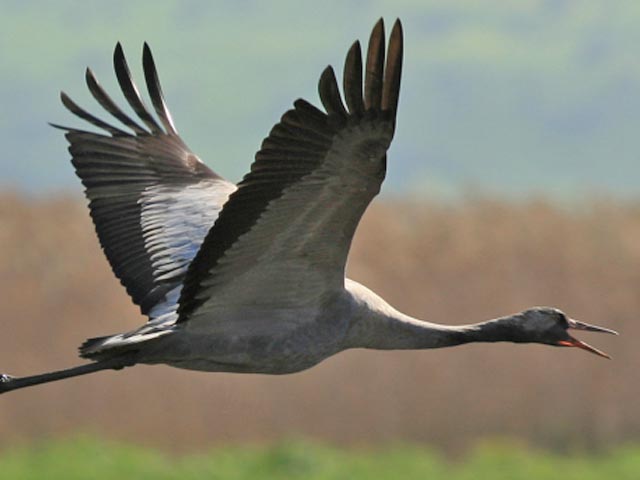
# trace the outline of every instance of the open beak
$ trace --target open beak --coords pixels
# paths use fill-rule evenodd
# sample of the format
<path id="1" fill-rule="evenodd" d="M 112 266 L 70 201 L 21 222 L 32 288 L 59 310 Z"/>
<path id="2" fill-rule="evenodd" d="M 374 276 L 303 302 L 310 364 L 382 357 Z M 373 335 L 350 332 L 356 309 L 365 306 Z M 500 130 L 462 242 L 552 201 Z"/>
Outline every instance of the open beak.
<path id="1" fill-rule="evenodd" d="M 558 342 L 558 344 L 564 346 L 577 347 L 595 354 L 608 359 L 612 359 L 609 355 L 584 342 L 569 336 L 569 339 Z M 571 329 L 606 333 L 615 335 L 619 335 L 616 331 L 609 329 L 577 321 L 572 319 L 568 319 L 568 328 Z"/>

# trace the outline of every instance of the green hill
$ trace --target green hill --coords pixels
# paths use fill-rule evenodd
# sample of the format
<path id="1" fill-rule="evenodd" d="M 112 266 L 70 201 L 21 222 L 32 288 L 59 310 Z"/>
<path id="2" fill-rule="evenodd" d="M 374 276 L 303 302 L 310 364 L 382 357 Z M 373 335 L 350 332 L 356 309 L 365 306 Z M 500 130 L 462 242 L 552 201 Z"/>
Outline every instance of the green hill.
<path id="1" fill-rule="evenodd" d="M 454 194 L 469 186 L 512 195 L 541 191 L 565 198 L 593 188 L 621 195 L 637 195 L 640 176 L 640 51 L 640 4 L 632 1 L 453 1 L 424 0 L 323 2 L 218 2 L 192 1 L 120 2 L 4 2 L 0 23 L 0 142 L 4 151 L 0 164 L 0 182 L 31 191 L 80 190 L 67 161 L 62 136 L 45 125 L 47 121 L 78 124 L 62 109 L 56 96 L 61 88 L 83 105 L 94 105 L 83 84 L 83 69 L 90 64 L 110 91 L 117 92 L 109 61 L 115 41 L 122 40 L 133 68 L 140 78 L 140 44 L 148 40 L 154 49 L 168 101 L 180 130 L 192 148 L 220 173 L 236 181 L 245 172 L 263 136 L 295 98 L 302 96 L 316 101 L 315 85 L 320 71 L 328 62 L 340 67 L 349 44 L 356 38 L 364 40 L 377 17 L 402 18 L 406 29 L 406 61 L 398 133 L 393 149 L 387 191 Z"/>

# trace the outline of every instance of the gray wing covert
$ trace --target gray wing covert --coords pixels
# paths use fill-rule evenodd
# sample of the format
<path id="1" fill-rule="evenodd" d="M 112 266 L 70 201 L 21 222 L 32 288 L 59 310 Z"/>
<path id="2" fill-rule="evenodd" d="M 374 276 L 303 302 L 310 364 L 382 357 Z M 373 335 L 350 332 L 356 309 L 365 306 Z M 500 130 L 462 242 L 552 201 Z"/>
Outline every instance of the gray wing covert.
<path id="1" fill-rule="evenodd" d="M 386 172 L 386 152 L 393 138 L 399 93 L 402 59 L 402 30 L 398 20 L 391 33 L 385 67 L 384 28 L 381 20 L 371 33 L 364 75 L 359 42 L 354 43 L 346 58 L 343 81 L 346 106 L 342 102 L 333 69 L 327 66 L 319 81 L 319 94 L 326 113 L 301 100 L 295 101 L 293 109 L 286 112 L 264 141 L 249 172 L 238 185 L 238 190 L 232 193 L 187 272 L 179 303 L 179 322 L 186 321 L 197 313 L 231 305 L 284 308 L 317 304 L 326 291 L 335 291 L 343 285 L 346 259 L 356 227 L 367 206 L 379 190 Z"/>

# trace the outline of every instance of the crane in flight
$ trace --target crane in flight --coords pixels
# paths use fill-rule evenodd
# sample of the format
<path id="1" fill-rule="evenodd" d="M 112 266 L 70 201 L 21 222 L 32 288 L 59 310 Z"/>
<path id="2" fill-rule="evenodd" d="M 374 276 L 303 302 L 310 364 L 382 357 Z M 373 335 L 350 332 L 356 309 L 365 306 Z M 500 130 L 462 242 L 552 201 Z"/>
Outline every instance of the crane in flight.
<path id="1" fill-rule="evenodd" d="M 380 189 L 387 167 L 386 153 L 394 134 L 400 87 L 404 37 L 399 19 L 394 24 L 385 53 L 384 23 L 381 19 L 372 30 L 364 63 L 359 42 L 353 44 L 347 54 L 342 79 L 344 103 L 333 68 L 329 66 L 321 73 L 318 89 L 324 111 L 299 98 L 263 141 L 249 172 L 237 186 L 210 170 L 186 145 L 178 134 L 163 96 L 151 51 L 146 43 L 143 50 L 143 70 L 155 116 L 147 106 L 133 80 L 120 43 L 114 50 L 114 67 L 119 85 L 137 120 L 126 114 L 105 91 L 88 68 L 85 82 L 96 101 L 123 125 L 115 126 L 87 112 L 62 92 L 62 102 L 72 113 L 103 131 L 98 133 L 54 125 L 65 130 L 73 165 L 84 186 L 97 235 L 113 270 L 149 322 L 133 331 L 90 339 L 80 346 L 80 356 L 92 361 L 73 368 L 25 377 L 0 376 L 0 393 L 107 369 L 120 369 L 138 364 L 163 364 L 186 369 L 216 372 L 283 374 L 304 370 L 343 350 L 352 348 L 389 349 L 432 349 L 476 342 L 540 343 L 554 346 L 577 347 L 607 358 L 607 354 L 568 334 L 569 329 L 611 333 L 615 331 L 573 320 L 555 308 L 539 307 L 472 325 L 450 326 L 421 321 L 399 312 L 366 287 L 345 277 L 345 266 L 353 235 L 364 211 Z"/>

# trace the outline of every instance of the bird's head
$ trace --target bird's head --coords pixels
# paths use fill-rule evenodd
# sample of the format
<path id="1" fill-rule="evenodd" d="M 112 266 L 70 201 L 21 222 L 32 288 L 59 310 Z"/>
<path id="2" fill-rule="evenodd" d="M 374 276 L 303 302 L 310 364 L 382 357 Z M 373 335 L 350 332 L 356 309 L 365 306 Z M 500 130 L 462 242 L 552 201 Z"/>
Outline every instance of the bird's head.
<path id="1" fill-rule="evenodd" d="M 617 335 L 617 331 L 577 321 L 568 317 L 561 311 L 555 308 L 543 307 L 537 307 L 525 311 L 518 315 L 519 319 L 518 323 L 523 336 L 521 341 L 540 343 L 556 346 L 573 347 L 577 347 L 603 357 L 608 358 L 612 357 L 582 341 L 575 338 L 569 334 L 569 330 L 580 330 L 605 333 Z"/>

